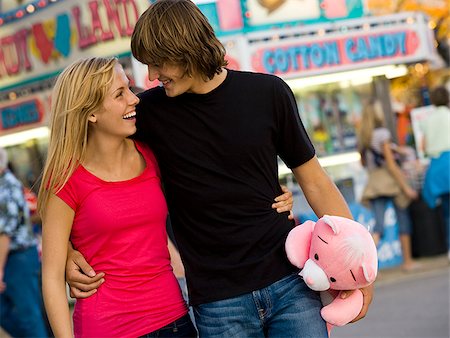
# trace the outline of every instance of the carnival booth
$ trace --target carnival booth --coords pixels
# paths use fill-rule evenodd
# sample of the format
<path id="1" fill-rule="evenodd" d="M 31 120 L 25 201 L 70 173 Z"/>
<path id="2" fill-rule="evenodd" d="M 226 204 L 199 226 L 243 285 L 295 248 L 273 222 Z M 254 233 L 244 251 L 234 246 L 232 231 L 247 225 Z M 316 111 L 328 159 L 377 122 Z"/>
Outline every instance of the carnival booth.
<path id="1" fill-rule="evenodd" d="M 285 79 L 294 92 L 302 120 L 316 148 L 319 160 L 334 179 L 343 192 L 355 218 L 363 223 L 370 225 L 374 223 L 373 215 L 359 203 L 366 180 L 366 173 L 360 163 L 360 157 L 356 149 L 356 129 L 360 120 L 362 108 L 369 98 L 376 97 L 382 104 L 388 126 L 396 136 L 396 121 L 390 93 L 390 80 L 407 75 L 409 66 L 423 62 L 435 63 L 438 59 L 434 46 L 434 39 L 426 16 L 418 11 L 392 15 L 342 20 L 337 22 L 306 25 L 302 27 L 292 27 L 269 31 L 253 32 L 247 35 L 251 70 L 275 74 Z M 401 249 L 398 236 L 398 227 L 393 206 L 388 206 L 385 213 L 386 233 L 379 247 L 380 268 L 392 267 L 401 263 Z M 307 218 L 315 218 L 287 168 L 280 161 L 280 175 L 296 193 L 295 211 L 301 221 Z"/>
<path id="2" fill-rule="evenodd" d="M 377 16 L 368 15 L 365 0 L 279 0 L 275 1 L 253 0 L 193 0 L 207 17 L 227 50 L 228 68 L 275 74 L 286 81 L 295 94 L 301 118 L 315 146 L 319 160 L 335 181 L 350 204 L 355 218 L 369 225 L 373 222 L 370 212 L 358 204 L 366 178 L 356 147 L 355 130 L 359 122 L 362 108 L 368 98 L 375 97 L 381 101 L 388 125 L 394 136 L 396 128 L 390 90 L 391 81 L 407 74 L 411 65 L 424 62 L 435 64 L 437 59 L 433 34 L 428 19 L 423 13 L 415 12 Z M 47 146 L 51 89 L 56 75 L 66 66 L 78 58 L 86 56 L 118 56 L 133 85 L 147 89 L 160 83 L 148 81 L 146 67 L 132 58 L 130 50 L 130 37 L 139 15 L 154 1 L 140 0 L 104 1 L 92 0 L 56 0 L 48 1 L 38 0 L 18 7 L 0 15 L 0 146 L 6 146 L 19 177 L 28 184 L 35 182 L 42 168 Z M 287 167 L 280 161 L 279 169 L 280 181 L 286 183 L 295 194 L 294 212 L 299 218 L 314 217 Z M 386 215 L 395 237 L 380 246 L 380 267 L 398 264 L 400 246 L 395 235 L 395 215 L 387 208 Z"/>
<path id="3" fill-rule="evenodd" d="M 38 178 L 46 155 L 48 139 L 48 114 L 50 110 L 51 90 L 55 78 L 64 67 L 81 57 L 94 56 L 117 56 L 131 76 L 130 38 L 135 24 L 140 14 L 148 7 L 149 2 L 145 0 L 105 1 L 96 1 L 80 0 L 75 2 L 56 0 L 32 2 L 2 14 L 0 18 L 0 146 L 6 147 L 11 156 L 11 165 L 20 179 L 27 185 L 32 186 Z"/>

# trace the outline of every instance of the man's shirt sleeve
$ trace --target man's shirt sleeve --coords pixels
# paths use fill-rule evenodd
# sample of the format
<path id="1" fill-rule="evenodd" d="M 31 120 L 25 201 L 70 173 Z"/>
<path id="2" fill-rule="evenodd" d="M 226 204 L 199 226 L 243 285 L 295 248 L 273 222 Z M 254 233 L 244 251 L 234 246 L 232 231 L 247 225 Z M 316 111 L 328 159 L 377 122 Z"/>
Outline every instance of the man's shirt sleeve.
<path id="1" fill-rule="evenodd" d="M 4 234 L 12 238 L 13 233 L 17 230 L 20 215 L 19 214 L 19 208 L 17 204 L 14 199 L 17 193 L 14 189 L 10 189 L 10 187 L 6 187 L 1 193 L 0 200 L 0 233 Z"/>

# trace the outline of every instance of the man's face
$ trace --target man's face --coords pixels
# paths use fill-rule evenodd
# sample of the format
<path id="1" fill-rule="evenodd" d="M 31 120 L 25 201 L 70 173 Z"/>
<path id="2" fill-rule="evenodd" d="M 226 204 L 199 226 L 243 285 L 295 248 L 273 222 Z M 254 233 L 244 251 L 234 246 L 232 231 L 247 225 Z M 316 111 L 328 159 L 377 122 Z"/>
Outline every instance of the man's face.
<path id="1" fill-rule="evenodd" d="M 163 86 L 165 90 L 167 96 L 173 97 L 189 92 L 196 93 L 196 87 L 202 82 L 201 78 L 191 77 L 186 75 L 182 67 L 177 65 L 166 65 L 162 66 L 148 65 L 148 76 L 150 81 L 159 80 Z"/>

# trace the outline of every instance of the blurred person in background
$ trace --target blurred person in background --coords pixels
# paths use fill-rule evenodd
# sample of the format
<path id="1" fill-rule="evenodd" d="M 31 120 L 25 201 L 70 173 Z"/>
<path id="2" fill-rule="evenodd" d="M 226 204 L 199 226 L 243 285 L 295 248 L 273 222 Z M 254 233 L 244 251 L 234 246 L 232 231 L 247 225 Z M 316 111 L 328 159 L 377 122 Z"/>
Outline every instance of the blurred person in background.
<path id="1" fill-rule="evenodd" d="M 430 94 L 430 99 L 435 108 L 419 125 L 420 128 L 424 135 L 422 147 L 426 155 L 432 159 L 426 172 L 422 194 L 424 200 L 431 208 L 435 208 L 438 204 L 440 199 L 441 208 L 446 226 L 446 239 L 448 250 L 448 256 L 450 261 L 450 203 L 449 199 L 450 185 L 450 123 L 449 92 L 444 86 L 440 86 L 433 89 Z"/>
<path id="2" fill-rule="evenodd" d="M 38 255 L 37 242 L 32 230 L 30 219 L 30 214 L 24 193 L 23 184 L 7 169 L 8 163 L 8 156 L 5 149 L 0 148 L 0 325 L 12 337 L 48 337 L 43 313 L 41 288 L 39 279 L 41 266 Z"/>
<path id="3" fill-rule="evenodd" d="M 408 209 L 410 201 L 418 197 L 418 193 L 409 184 L 397 161 L 396 147 L 393 143 L 391 134 L 384 124 L 384 115 L 379 102 L 373 101 L 364 106 L 358 134 L 358 145 L 363 166 L 368 170 L 368 181 L 363 191 L 362 202 L 369 205 L 375 217 L 375 224 L 372 235 L 377 246 L 384 232 L 385 211 L 388 201 L 393 202 L 400 234 L 400 241 L 402 250 L 403 262 L 402 268 L 406 271 L 417 270 L 418 264 L 412 260 L 411 235 L 411 221 Z"/>

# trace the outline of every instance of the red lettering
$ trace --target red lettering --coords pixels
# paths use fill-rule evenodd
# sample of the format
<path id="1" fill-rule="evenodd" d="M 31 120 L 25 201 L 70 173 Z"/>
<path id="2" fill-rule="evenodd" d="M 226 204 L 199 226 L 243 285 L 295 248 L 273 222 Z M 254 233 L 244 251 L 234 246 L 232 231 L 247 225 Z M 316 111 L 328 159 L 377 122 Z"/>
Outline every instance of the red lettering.
<path id="1" fill-rule="evenodd" d="M 27 39 L 30 32 L 28 29 L 21 29 L 21 30 L 17 32 L 15 36 L 16 44 L 16 48 L 21 61 L 22 66 L 25 70 L 29 70 L 32 68 L 31 63 L 29 59 L 29 57 L 27 45 Z"/>
<path id="2" fill-rule="evenodd" d="M 91 30 L 89 28 L 82 24 L 81 19 L 81 11 L 79 7 L 78 6 L 72 8 L 72 14 L 75 21 L 78 33 L 78 44 L 80 49 L 83 49 L 88 47 L 96 43 L 97 41 L 95 36 Z"/>
<path id="3" fill-rule="evenodd" d="M 4 75 L 8 75 L 7 69 L 6 67 L 6 63 L 3 50 L 3 46 L 0 46 L 0 80 Z"/>
<path id="4" fill-rule="evenodd" d="M 102 25 L 99 14 L 98 9 L 98 4 L 96 1 L 92 1 L 88 4 L 90 9 L 92 21 L 92 29 L 94 36 L 98 30 L 100 33 L 100 37 L 101 41 L 105 41 L 110 40 L 114 38 L 113 34 L 111 31 L 105 32 Z"/>
<path id="5" fill-rule="evenodd" d="M 20 69 L 20 61 L 18 56 L 16 47 L 13 36 L 8 36 L 0 39 L 1 52 L 2 50 L 1 60 L 3 64 L 5 70 L 8 75 L 14 75 L 18 73 Z"/>
<path id="6" fill-rule="evenodd" d="M 103 3 L 106 9 L 106 12 L 110 29 L 111 31 L 112 29 L 112 24 L 115 24 L 117 31 L 121 36 L 125 36 L 126 33 L 121 24 L 119 15 L 117 7 L 117 0 L 115 2 L 114 9 L 112 6 L 112 2 L 114 1 L 107 0 L 103 0 Z"/>
<path id="7" fill-rule="evenodd" d="M 5 37 L 0 40 L 0 78 L 5 75 L 9 76 L 18 74 L 22 70 L 30 70 L 32 67 L 29 57 L 27 47 L 27 38 L 29 34 L 29 29 L 22 29 L 13 35 Z"/>
<path id="8" fill-rule="evenodd" d="M 139 15 L 136 3 L 132 0 L 121 0 L 121 2 L 123 6 L 126 23 L 126 27 L 125 30 L 126 36 L 131 36 L 133 32 L 134 27 L 139 17 Z M 131 17 L 131 22 L 130 19 L 130 15 Z"/>

